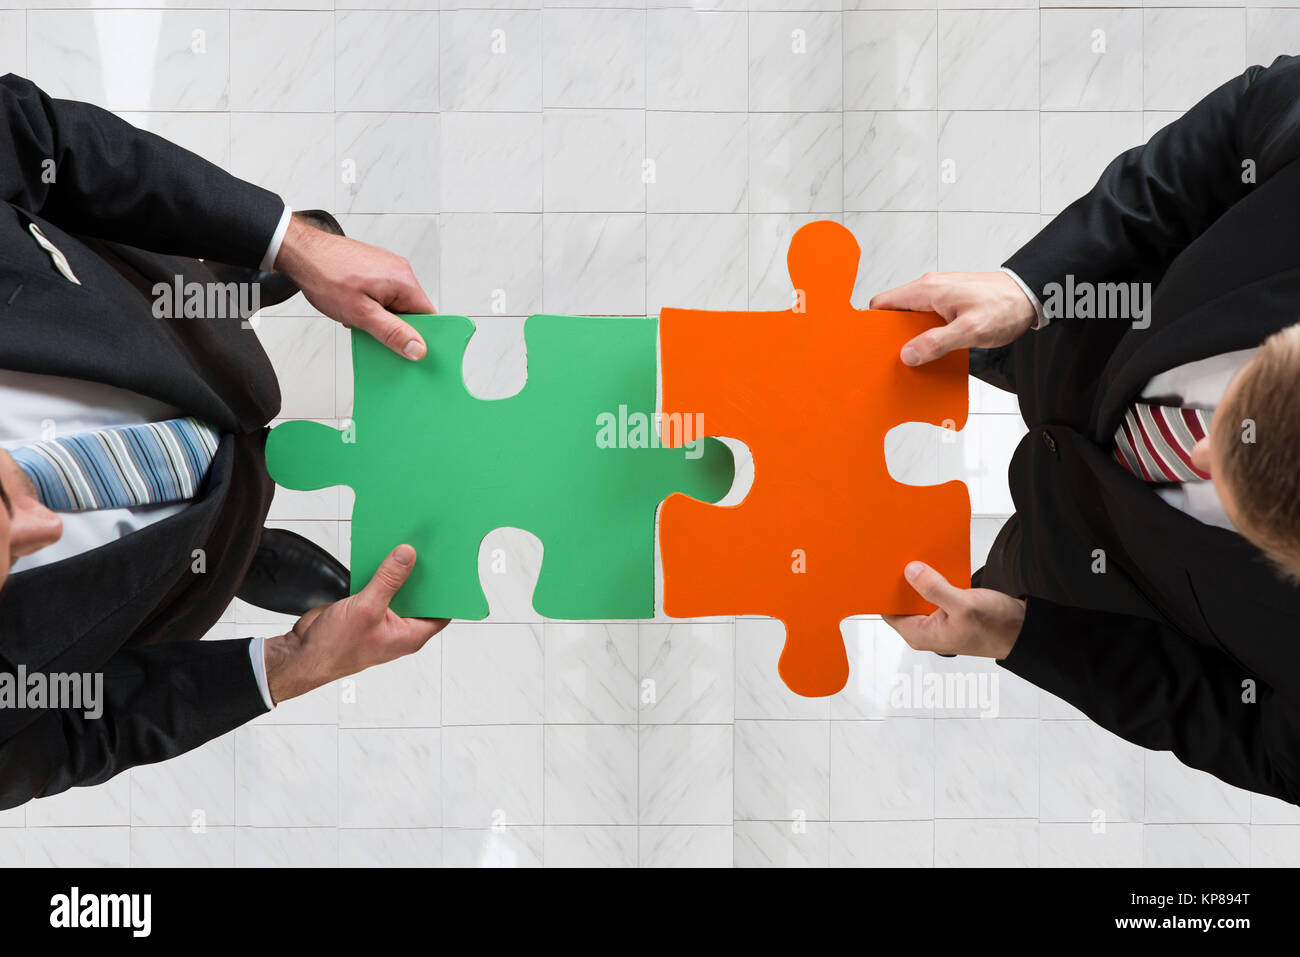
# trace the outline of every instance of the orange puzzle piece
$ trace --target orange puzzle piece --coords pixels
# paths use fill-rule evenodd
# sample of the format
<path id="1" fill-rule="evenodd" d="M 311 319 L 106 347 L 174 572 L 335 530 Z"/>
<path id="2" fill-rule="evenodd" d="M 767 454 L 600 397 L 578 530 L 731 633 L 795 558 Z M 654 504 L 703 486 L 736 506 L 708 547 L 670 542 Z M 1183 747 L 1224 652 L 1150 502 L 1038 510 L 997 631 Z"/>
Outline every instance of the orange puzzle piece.
<path id="1" fill-rule="evenodd" d="M 742 504 L 720 508 L 678 493 L 669 497 L 661 508 L 660 539 L 665 579 L 664 611 L 674 618 L 756 613 L 782 619 L 788 631 L 778 670 L 790 689 L 807 697 L 833 694 L 844 687 L 849 671 L 839 623 L 854 614 L 925 613 L 934 610 L 902 578 L 909 560 L 924 560 L 958 586 L 969 583 L 970 504 L 965 484 L 955 481 L 929 487 L 897 484 L 887 472 L 883 447 L 886 433 L 901 422 L 919 421 L 960 429 L 966 423 L 968 357 L 964 349 L 922 367 L 906 367 L 898 356 L 903 343 L 942 320 L 930 313 L 854 309 L 850 302 L 861 250 L 849 230 L 834 222 L 819 221 L 802 227 L 792 238 L 787 265 L 796 290 L 802 290 L 802 308 L 768 312 L 722 312 L 664 308 L 660 320 L 663 444 L 682 444 L 680 423 L 702 413 L 704 434 L 746 442 L 754 461 L 754 483 Z"/>

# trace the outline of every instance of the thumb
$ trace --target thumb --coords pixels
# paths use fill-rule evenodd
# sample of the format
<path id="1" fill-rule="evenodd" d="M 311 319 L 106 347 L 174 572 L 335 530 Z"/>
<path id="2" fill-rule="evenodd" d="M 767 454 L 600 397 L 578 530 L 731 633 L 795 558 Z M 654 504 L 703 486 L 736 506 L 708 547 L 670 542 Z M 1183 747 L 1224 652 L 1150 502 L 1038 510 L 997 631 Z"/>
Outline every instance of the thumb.
<path id="1" fill-rule="evenodd" d="M 415 329 L 398 316 L 374 300 L 367 297 L 360 308 L 360 313 L 351 324 L 363 330 L 392 351 L 408 359 L 419 360 L 428 352 L 425 342 Z"/>
<path id="2" fill-rule="evenodd" d="M 947 611 L 959 603 L 965 591 L 952 585 L 938 572 L 921 561 L 912 561 L 904 568 L 904 576 L 915 591 L 928 601 Z"/>
<path id="3" fill-rule="evenodd" d="M 416 559 L 416 552 L 410 545 L 401 544 L 386 557 L 367 584 L 358 595 L 366 606 L 381 611 L 386 610 L 399 590 L 409 577 Z"/>
<path id="4" fill-rule="evenodd" d="M 918 366 L 938 359 L 957 348 L 963 347 L 960 341 L 961 329 L 955 325 L 944 325 L 932 328 L 912 339 L 903 346 L 900 352 L 900 358 L 907 366 Z"/>

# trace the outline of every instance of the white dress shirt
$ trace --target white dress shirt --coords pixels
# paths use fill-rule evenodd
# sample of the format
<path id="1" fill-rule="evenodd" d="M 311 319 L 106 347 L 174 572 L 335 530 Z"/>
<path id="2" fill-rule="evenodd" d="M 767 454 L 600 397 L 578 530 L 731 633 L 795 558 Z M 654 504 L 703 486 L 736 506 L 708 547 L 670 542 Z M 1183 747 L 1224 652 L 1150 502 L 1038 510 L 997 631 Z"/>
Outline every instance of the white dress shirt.
<path id="1" fill-rule="evenodd" d="M 1221 401 L 1231 377 L 1257 352 L 1257 347 L 1220 354 L 1185 364 L 1155 375 L 1142 391 L 1140 398 L 1146 402 L 1177 405 L 1204 410 L 1214 410 Z M 1199 481 L 1156 487 L 1155 491 L 1164 501 L 1204 523 L 1234 531 L 1238 531 L 1228 518 L 1212 482 Z M 1041 329 L 1050 323 L 1039 299 L 1015 272 L 1003 266 L 1002 270 L 1013 279 L 1033 304 L 1037 319 L 1032 329 Z"/>
<path id="2" fill-rule="evenodd" d="M 0 370 L 0 448 L 8 449 L 48 439 L 55 423 L 58 436 L 180 418 L 187 413 L 156 400 L 101 383 L 55 376 Z M 161 505 L 59 513 L 63 521 L 63 534 L 57 543 L 18 560 L 12 568 L 13 574 L 70 558 L 114 541 L 185 510 L 187 501 Z M 250 664 L 267 708 L 274 708 L 266 672 L 263 637 L 250 641 Z M 273 267 L 293 211 L 286 206 L 259 268 L 269 272 Z M 47 251 L 54 259 L 58 251 Z"/>

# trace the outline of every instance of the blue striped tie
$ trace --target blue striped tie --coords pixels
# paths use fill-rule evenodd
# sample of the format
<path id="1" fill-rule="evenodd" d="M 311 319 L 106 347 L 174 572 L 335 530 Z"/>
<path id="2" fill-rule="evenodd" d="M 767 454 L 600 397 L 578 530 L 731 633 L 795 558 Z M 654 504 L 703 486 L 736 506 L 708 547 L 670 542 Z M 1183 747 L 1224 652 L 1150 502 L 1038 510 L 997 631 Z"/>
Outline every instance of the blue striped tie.
<path id="1" fill-rule="evenodd" d="M 12 449 L 12 457 L 33 482 L 42 503 L 54 511 L 78 511 L 171 503 L 193 498 L 207 472 L 219 444 L 219 433 L 207 424 L 191 417 L 82 433 Z"/>

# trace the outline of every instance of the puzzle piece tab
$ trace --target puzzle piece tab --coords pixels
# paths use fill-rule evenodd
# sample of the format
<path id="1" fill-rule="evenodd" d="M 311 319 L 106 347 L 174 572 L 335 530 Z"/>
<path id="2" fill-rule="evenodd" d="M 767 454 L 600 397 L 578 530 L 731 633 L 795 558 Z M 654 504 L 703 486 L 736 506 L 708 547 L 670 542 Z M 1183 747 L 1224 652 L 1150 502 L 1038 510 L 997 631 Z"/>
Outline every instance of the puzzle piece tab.
<path id="1" fill-rule="evenodd" d="M 654 615 L 654 521 L 657 505 L 673 491 L 716 502 L 731 487 L 734 469 L 730 449 L 710 439 L 691 449 L 657 447 L 654 426 L 657 321 L 653 319 L 532 316 L 524 323 L 529 378 L 520 393 L 504 399 L 480 400 L 466 391 L 462 361 L 475 324 L 462 316 L 404 316 L 423 335 L 429 350 L 422 362 L 404 361 L 363 333 L 351 333 L 356 394 L 352 428 L 340 431 L 313 422 L 288 422 L 273 430 L 266 445 L 268 470 L 279 485 L 305 490 L 345 484 L 356 490 L 351 553 L 353 591 L 360 590 L 393 546 L 408 541 L 420 555 L 414 572 L 391 606 L 399 615 L 482 619 L 489 611 L 478 577 L 478 552 L 484 536 L 498 527 L 516 527 L 535 533 L 544 545 L 543 563 L 534 594 L 534 609 L 544 617 L 573 619 L 649 618 Z"/>
<path id="2" fill-rule="evenodd" d="M 674 494 L 661 510 L 660 543 L 665 576 L 664 611 L 675 618 L 755 613 L 782 619 L 788 632 L 778 670 L 789 688 L 805 696 L 831 695 L 844 687 L 849 671 L 839 623 L 855 614 L 922 613 L 934 610 L 905 583 L 902 572 L 908 560 L 922 559 L 959 586 L 969 581 L 969 496 L 961 482 L 919 488 L 896 483 L 886 471 L 884 436 L 896 424 L 917 420 L 960 430 L 968 418 L 967 352 L 959 351 L 919 368 L 904 366 L 898 356 L 904 342 L 941 321 L 934 314 L 854 309 L 850 302 L 861 252 L 850 231 L 832 221 L 807 224 L 794 235 L 788 255 L 789 274 L 802 296 L 802 311 L 722 312 L 666 309 L 661 312 L 660 340 L 665 444 L 673 440 L 666 425 L 673 417 L 702 415 L 705 434 L 744 441 L 754 457 L 754 483 L 741 504 L 721 508 Z"/>

